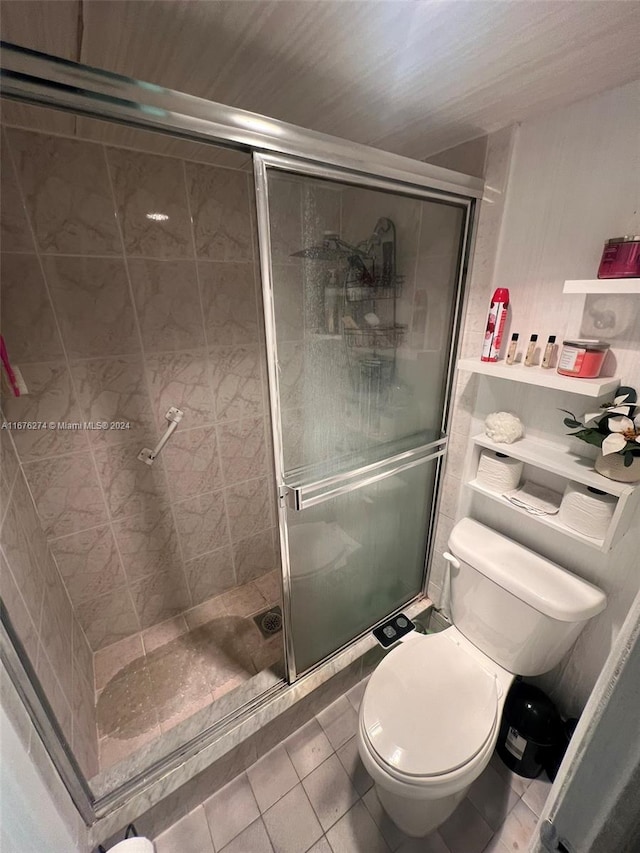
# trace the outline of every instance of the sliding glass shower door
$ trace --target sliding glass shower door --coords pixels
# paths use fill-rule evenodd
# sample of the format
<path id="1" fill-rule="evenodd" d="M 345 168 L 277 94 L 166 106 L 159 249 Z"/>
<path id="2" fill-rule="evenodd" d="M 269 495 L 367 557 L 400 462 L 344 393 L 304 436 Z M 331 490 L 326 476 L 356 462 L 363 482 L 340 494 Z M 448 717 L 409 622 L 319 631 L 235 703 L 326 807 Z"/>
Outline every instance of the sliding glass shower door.
<path id="1" fill-rule="evenodd" d="M 276 478 L 280 499 L 280 530 L 284 577 L 289 678 L 295 678 L 416 596 L 422 589 L 430 518 L 439 461 L 446 450 L 444 412 L 469 210 L 465 202 L 437 194 L 275 158 L 255 155 L 258 205 Z"/>

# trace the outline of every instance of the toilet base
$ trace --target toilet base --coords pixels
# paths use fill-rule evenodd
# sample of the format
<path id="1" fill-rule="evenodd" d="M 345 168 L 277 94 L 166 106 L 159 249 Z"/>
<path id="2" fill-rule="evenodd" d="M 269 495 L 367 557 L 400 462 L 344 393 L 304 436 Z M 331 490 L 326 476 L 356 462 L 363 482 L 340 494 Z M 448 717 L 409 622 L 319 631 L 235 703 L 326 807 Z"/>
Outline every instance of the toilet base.
<path id="1" fill-rule="evenodd" d="M 382 788 L 379 784 L 375 784 L 375 790 L 379 800 L 385 811 L 400 830 L 410 837 L 424 837 L 440 826 L 453 812 L 469 790 L 468 786 L 448 796 L 432 799 L 410 799 L 404 796 L 400 796 Z"/>

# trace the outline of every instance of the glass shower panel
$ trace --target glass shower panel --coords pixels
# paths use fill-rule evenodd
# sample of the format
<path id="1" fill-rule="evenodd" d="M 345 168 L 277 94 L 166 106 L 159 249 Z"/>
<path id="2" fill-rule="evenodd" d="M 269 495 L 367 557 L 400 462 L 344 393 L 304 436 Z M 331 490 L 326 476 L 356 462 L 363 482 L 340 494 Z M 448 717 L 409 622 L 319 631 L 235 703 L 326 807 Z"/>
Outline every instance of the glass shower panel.
<path id="1" fill-rule="evenodd" d="M 304 671 L 363 632 L 414 596 L 420 588 L 424 567 L 427 531 L 426 510 L 431 504 L 437 462 L 432 460 L 334 498 L 301 512 L 288 511 L 288 528 L 291 569 L 291 628 L 297 670 Z"/>
<path id="2" fill-rule="evenodd" d="M 281 524 L 287 541 L 290 601 L 289 674 L 293 679 L 420 593 L 438 458 L 444 453 L 443 416 L 467 208 L 453 200 L 370 187 L 295 173 L 280 167 L 267 169 L 268 206 L 275 359 L 279 396 L 272 404 L 280 418 Z"/>
<path id="3" fill-rule="evenodd" d="M 310 474 L 352 468 L 354 457 L 385 447 L 392 449 L 410 436 L 416 446 L 439 438 L 465 210 L 461 206 L 272 171 L 268 172 L 273 284 L 285 471 Z"/>

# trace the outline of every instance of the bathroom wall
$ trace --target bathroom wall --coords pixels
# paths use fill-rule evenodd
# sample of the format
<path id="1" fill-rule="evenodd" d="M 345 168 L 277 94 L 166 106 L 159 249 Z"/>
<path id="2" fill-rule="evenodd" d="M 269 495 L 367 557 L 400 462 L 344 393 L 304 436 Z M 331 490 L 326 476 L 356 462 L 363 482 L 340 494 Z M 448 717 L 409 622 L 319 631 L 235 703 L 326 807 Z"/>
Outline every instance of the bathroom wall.
<path id="1" fill-rule="evenodd" d="M 604 239 L 626 233 L 639 233 L 638 202 L 640 195 L 637 137 L 637 109 L 640 87 L 636 82 L 522 124 L 517 130 L 494 272 L 484 290 L 478 286 L 478 280 L 494 262 L 485 252 L 482 212 L 463 342 L 463 356 L 478 356 L 490 293 L 496 285 L 509 287 L 512 301 L 511 328 L 525 338 L 534 331 L 545 341 L 548 335 L 601 337 L 612 342 L 612 356 L 605 365 L 605 372 L 618 374 L 624 383 L 637 387 L 640 370 L 640 335 L 637 297 L 597 297 L 563 296 L 562 288 L 565 278 L 595 278 Z M 477 502 L 473 505 L 485 521 L 605 589 L 609 599 L 607 610 L 589 623 L 559 669 L 540 680 L 568 714 L 580 713 L 638 587 L 637 555 L 640 544 L 640 531 L 636 525 L 610 554 L 603 554 L 519 516 L 515 521 L 494 508 Z M 478 383 L 477 403 L 461 404 L 455 418 L 470 425 L 472 430 L 457 434 L 455 424 L 442 507 L 451 520 L 470 506 L 460 484 L 469 433 L 480 432 L 486 413 L 502 409 L 514 411 L 522 418 L 528 434 L 565 443 L 587 456 L 593 455 L 585 444 L 566 438 L 560 408 L 568 408 L 580 414 L 593 408 L 593 399 L 482 378 Z M 431 589 L 438 596 L 443 574 L 441 555 L 450 527 L 440 518 Z M 612 311 L 617 326 L 597 332 L 594 327 L 594 312 Z M 487 187 L 491 192 L 491 169 L 495 167 L 491 134 L 487 154 Z"/>

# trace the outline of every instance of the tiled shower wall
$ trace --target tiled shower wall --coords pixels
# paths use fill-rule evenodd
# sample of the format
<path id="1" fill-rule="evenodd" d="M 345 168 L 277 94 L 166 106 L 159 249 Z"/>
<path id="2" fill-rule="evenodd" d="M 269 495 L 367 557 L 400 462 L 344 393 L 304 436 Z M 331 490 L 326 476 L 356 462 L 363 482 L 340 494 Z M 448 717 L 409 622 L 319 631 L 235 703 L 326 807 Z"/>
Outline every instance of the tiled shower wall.
<path id="1" fill-rule="evenodd" d="M 129 428 L 102 430 L 42 430 L 13 432 L 21 466 L 78 620 L 94 652 L 275 568 L 274 515 L 265 426 L 264 350 L 259 309 L 250 177 L 246 172 L 11 128 L 4 130 L 3 281 L 2 304 L 3 332 L 11 360 L 21 369 L 30 395 L 4 400 L 7 421 L 125 422 Z M 164 415 L 171 405 L 185 411 L 178 429 L 152 468 L 136 459 L 141 447 L 154 447 L 167 425 Z"/>

